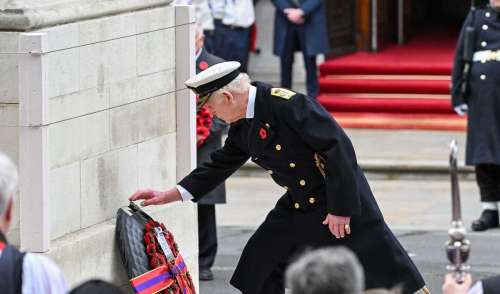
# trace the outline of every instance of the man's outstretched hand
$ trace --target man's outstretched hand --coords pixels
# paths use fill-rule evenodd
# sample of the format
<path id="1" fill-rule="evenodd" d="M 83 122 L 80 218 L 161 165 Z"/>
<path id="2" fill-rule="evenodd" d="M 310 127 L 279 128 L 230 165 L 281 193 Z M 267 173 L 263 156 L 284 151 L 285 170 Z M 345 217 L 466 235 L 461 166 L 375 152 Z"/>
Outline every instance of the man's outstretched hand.
<path id="1" fill-rule="evenodd" d="M 176 187 L 164 192 L 150 189 L 143 189 L 136 191 L 133 195 L 129 197 L 129 201 L 145 200 L 141 202 L 141 206 L 158 205 L 182 200 L 181 194 L 179 192 Z"/>

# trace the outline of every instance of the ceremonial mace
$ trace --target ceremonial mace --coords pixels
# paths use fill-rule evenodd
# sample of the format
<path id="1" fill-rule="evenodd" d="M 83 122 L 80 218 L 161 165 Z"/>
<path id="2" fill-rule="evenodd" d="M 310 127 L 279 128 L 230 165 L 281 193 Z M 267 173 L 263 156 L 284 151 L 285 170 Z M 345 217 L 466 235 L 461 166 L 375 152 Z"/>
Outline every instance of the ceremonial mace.
<path id="1" fill-rule="evenodd" d="M 446 243 L 446 251 L 447 257 L 450 263 L 447 267 L 448 270 L 453 272 L 453 276 L 458 283 L 463 283 L 466 272 L 470 267 L 465 264 L 469 256 L 470 250 L 470 242 L 466 238 L 466 231 L 461 218 L 461 206 L 459 189 L 457 161 L 458 147 L 456 140 L 452 140 L 450 147 L 451 151 L 449 161 L 450 165 L 452 200 L 452 220 L 448 232 L 450 239 Z"/>

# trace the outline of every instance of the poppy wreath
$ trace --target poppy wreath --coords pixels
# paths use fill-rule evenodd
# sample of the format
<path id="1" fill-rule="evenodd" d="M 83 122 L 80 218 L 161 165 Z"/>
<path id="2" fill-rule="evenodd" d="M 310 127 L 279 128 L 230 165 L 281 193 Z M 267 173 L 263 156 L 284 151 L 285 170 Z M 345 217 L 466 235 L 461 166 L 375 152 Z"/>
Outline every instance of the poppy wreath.
<path id="1" fill-rule="evenodd" d="M 149 220 L 145 226 L 144 235 L 144 239 L 146 247 L 146 252 L 148 256 L 151 269 L 155 269 L 163 267 L 167 267 L 167 272 L 166 276 L 169 281 L 167 288 L 157 293 L 170 294 L 195 294 L 195 288 L 190 274 L 179 252 L 178 247 L 171 232 L 166 229 L 164 225 L 153 220 Z M 159 242 L 156 236 L 155 228 L 160 228 L 169 248 L 172 251 L 173 259 L 169 261 L 162 250 Z"/>
<path id="2" fill-rule="evenodd" d="M 197 113 L 196 120 L 196 124 L 197 132 L 196 130 L 197 138 L 197 146 L 198 148 L 204 144 L 207 138 L 210 134 L 210 131 L 212 123 L 212 117 L 206 107 L 202 107 Z"/>

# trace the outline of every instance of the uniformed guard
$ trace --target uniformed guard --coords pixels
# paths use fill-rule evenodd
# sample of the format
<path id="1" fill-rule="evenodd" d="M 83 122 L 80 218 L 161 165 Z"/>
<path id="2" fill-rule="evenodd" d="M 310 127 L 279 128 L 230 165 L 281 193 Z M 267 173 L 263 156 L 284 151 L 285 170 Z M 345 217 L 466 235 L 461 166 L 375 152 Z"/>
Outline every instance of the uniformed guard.
<path id="1" fill-rule="evenodd" d="M 210 112 L 231 125 L 224 146 L 211 155 L 211 160 L 193 171 L 169 191 L 139 190 L 130 197 L 132 201 L 143 199 L 142 205 L 155 205 L 181 200 L 200 201 L 202 196 L 229 177 L 249 159 L 268 171 L 272 179 L 286 191 L 247 243 L 230 283 L 245 294 L 271 294 L 284 293 L 283 277 L 285 268 L 291 257 L 306 248 L 340 245 L 347 246 L 356 253 L 365 270 L 367 288 L 385 287 L 390 288 L 399 283 L 404 284 L 404 293 L 427 292 L 423 279 L 404 249 L 386 225 L 365 177 L 357 162 L 353 146 L 344 131 L 320 104 L 308 96 L 283 88 L 276 88 L 260 82 L 251 83 L 247 75 L 239 73 L 239 62 L 225 62 L 212 66 L 184 83 L 199 96 L 198 106 L 206 104 Z"/>
<path id="2" fill-rule="evenodd" d="M 226 198 L 225 185 L 222 183 L 203 197 L 198 203 L 198 225 L 199 247 L 199 279 L 205 281 L 213 280 L 213 274 L 211 268 L 214 263 L 218 247 L 215 204 L 222 204 L 226 202 Z M 210 154 L 221 147 L 222 138 L 222 134 L 226 127 L 226 124 L 210 115 L 207 109 L 204 107 L 197 111 L 197 166 L 199 167 L 205 162 L 210 160 Z M 209 53 L 204 46 L 204 32 L 197 26 L 195 31 L 196 67 L 196 72 L 199 73 L 212 65 L 223 62 L 224 60 L 216 56 Z"/>
<path id="3" fill-rule="evenodd" d="M 452 78 L 452 102 L 456 112 L 460 114 L 468 113 L 466 164 L 475 166 L 476 178 L 480 191 L 480 196 L 483 208 L 481 216 L 472 223 L 472 231 L 482 231 L 499 226 L 498 201 L 500 201 L 500 51 L 500 0 L 490 0 L 490 5 L 484 8 L 471 10 L 465 22 L 458 42 Z M 470 63 L 466 59 L 468 50 L 473 52 Z M 466 32 L 475 32 L 472 35 Z M 466 45 L 470 42 L 470 46 Z"/>

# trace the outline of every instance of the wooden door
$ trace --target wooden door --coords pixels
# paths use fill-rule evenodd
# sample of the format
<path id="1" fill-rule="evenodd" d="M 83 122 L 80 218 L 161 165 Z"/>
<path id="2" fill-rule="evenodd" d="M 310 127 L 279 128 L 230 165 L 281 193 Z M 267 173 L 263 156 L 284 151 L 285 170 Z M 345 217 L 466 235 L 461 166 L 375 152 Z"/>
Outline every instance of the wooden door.
<path id="1" fill-rule="evenodd" d="M 388 43 L 397 40 L 397 0 L 377 0 L 375 4 L 376 6 L 376 16 L 377 20 L 376 25 L 376 38 L 377 36 L 376 44 L 374 44 L 374 49 L 377 51 L 384 48 Z"/>
<path id="2" fill-rule="evenodd" d="M 331 56 L 336 56 L 356 51 L 357 47 L 356 42 L 355 15 L 356 17 L 356 1 L 350 0 L 325 0 L 326 8 L 326 13 L 330 46 L 331 50 Z"/>

